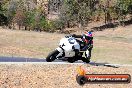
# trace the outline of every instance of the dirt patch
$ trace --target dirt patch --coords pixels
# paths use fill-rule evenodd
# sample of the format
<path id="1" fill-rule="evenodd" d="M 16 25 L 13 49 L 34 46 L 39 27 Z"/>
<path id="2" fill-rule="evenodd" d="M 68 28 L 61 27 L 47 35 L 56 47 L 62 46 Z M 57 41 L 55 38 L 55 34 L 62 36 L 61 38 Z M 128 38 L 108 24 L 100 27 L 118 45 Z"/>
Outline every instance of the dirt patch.
<path id="1" fill-rule="evenodd" d="M 83 86 L 79 86 L 76 81 L 77 67 L 80 65 L 53 65 L 35 64 L 28 64 L 16 65 L 18 64 L 7 65 L 1 64 L 0 67 L 0 88 L 89 88 L 110 88 L 130 88 L 132 85 L 132 83 L 126 84 L 87 84 Z M 131 68 L 127 67 L 114 68 L 108 67 L 101 67 L 86 65 L 81 66 L 86 69 L 87 73 L 92 74 L 131 74 L 132 76 L 132 72 Z"/>
<path id="2" fill-rule="evenodd" d="M 64 36 L 64 34 L 62 35 L 63 34 L 54 33 L 50 33 L 42 32 L 42 33 L 30 31 L 23 31 L 11 30 L 7 30 L 3 29 L 5 30 L 0 30 L 0 50 L 1 56 L 15 56 L 13 57 L 18 56 L 23 57 L 40 58 L 45 58 L 43 57 L 47 56 L 48 52 L 56 48 L 58 44 L 60 38 Z"/>

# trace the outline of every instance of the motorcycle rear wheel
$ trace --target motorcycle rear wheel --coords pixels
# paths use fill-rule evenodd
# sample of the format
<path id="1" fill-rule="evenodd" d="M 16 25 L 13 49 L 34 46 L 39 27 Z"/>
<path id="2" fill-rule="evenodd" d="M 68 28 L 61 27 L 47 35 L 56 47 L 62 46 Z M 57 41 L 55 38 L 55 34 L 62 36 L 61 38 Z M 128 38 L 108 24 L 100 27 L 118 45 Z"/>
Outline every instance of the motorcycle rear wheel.
<path id="1" fill-rule="evenodd" d="M 90 62 L 90 59 L 88 58 L 82 57 L 82 61 L 88 63 Z"/>

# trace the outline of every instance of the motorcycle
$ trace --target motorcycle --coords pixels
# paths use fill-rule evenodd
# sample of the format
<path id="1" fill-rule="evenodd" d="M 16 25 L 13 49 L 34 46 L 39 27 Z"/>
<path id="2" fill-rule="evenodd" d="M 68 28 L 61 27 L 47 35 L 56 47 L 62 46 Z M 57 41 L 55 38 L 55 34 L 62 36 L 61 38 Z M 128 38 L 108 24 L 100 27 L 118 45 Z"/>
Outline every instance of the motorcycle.
<path id="1" fill-rule="evenodd" d="M 66 36 L 60 40 L 59 47 L 57 48 L 49 54 L 46 58 L 47 63 L 48 62 L 51 62 L 55 60 L 56 59 L 57 59 L 70 62 L 71 63 L 76 62 L 74 61 L 82 60 L 84 62 L 88 63 L 91 61 L 87 58 L 86 58 L 86 54 L 90 53 L 89 52 L 88 50 L 86 51 L 80 51 L 81 47 L 85 46 L 84 45 L 79 43 L 78 41 L 77 43 L 77 41 L 74 37 L 70 36 Z M 86 53 L 85 54 L 85 55 L 82 54 Z M 78 51 L 80 52 L 75 52 Z M 83 57 L 84 55 L 85 57 Z"/>

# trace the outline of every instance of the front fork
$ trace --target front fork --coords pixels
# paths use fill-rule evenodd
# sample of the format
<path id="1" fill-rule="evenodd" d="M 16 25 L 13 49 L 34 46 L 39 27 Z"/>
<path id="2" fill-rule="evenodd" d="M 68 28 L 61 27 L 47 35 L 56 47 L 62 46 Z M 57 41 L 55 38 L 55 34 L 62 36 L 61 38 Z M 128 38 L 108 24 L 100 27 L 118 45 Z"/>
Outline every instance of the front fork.
<path id="1" fill-rule="evenodd" d="M 59 47 L 55 49 L 58 50 L 60 53 L 55 57 L 57 58 L 65 56 L 64 55 L 64 53 L 63 48 Z"/>

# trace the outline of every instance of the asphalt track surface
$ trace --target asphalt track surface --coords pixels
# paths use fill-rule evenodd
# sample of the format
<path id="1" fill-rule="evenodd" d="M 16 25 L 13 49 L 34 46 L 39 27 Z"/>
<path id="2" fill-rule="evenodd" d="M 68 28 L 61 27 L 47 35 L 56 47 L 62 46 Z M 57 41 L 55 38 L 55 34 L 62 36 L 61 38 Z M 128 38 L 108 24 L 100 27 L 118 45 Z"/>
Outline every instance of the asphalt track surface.
<path id="1" fill-rule="evenodd" d="M 0 57 L 0 64 L 24 64 L 22 63 L 27 64 L 27 63 L 30 64 L 87 64 L 87 63 L 85 63 L 80 60 L 73 63 L 69 63 L 65 61 L 60 60 L 56 60 L 52 62 L 45 62 L 47 61 L 43 58 L 44 59 L 30 58 L 16 57 Z M 117 67 L 124 66 L 132 66 L 132 65 L 124 65 L 126 64 L 122 65 L 118 64 L 102 63 L 95 62 L 91 62 L 88 64 L 92 65 L 97 66 L 101 66 L 114 67 L 119 68 Z"/>

